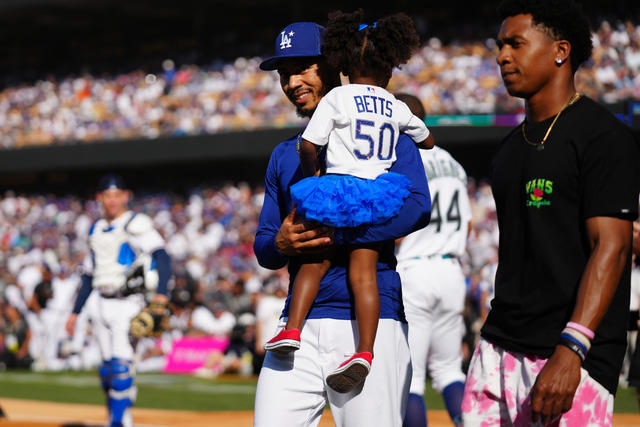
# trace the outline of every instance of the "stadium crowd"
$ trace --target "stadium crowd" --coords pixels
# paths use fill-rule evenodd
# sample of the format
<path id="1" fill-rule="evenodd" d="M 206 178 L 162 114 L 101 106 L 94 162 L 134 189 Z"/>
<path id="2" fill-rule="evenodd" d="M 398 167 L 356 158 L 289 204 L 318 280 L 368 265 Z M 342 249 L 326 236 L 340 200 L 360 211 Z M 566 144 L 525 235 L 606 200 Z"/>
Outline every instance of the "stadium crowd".
<path id="1" fill-rule="evenodd" d="M 164 61 L 159 72 L 147 74 L 139 70 L 115 76 L 87 74 L 48 79 L 4 89 L 0 93 L 0 147 L 17 148 L 32 145 L 135 138 L 155 138 L 296 125 L 302 123 L 278 89 L 279 83 L 276 74 L 259 72 L 258 68 L 261 58 L 239 58 L 231 63 L 216 61 L 208 65 L 185 64 L 178 66 L 170 59 Z M 389 86 L 390 90 L 414 93 L 422 99 L 428 114 L 486 114 L 519 112 L 523 107 L 521 100 L 509 97 L 503 87 L 495 60 L 496 45 L 493 39 L 444 44 L 434 36 L 425 43 L 408 64 L 396 72 Z M 640 26 L 629 21 L 612 24 L 604 20 L 593 34 L 594 50 L 592 59 L 577 73 L 578 90 L 597 100 L 608 103 L 631 99 L 640 99 Z"/>
<path id="2" fill-rule="evenodd" d="M 263 345 L 275 329 L 284 301 L 289 279 L 285 268 L 275 272 L 260 268 L 253 253 L 252 246 L 264 192 L 262 187 L 241 183 L 227 183 L 214 187 L 195 189 L 187 195 L 167 194 L 137 194 L 132 203 L 132 209 L 149 215 L 167 242 L 167 251 L 172 256 L 173 277 L 171 330 L 158 339 L 146 339 L 138 345 L 138 370 L 162 370 L 173 341 L 184 336 L 209 336 L 229 339 L 225 352 L 213 352 L 198 373 L 208 376 L 224 371 L 247 373 L 257 372 L 264 354 Z M 74 336 L 67 336 L 63 326 L 70 313 L 79 284 L 82 261 L 87 253 L 87 238 L 91 224 L 99 217 L 98 204 L 94 199 L 83 200 L 74 196 L 21 195 L 7 192 L 0 198 L 0 271 L 4 272 L 0 280 L 0 368 L 31 367 L 37 370 L 87 369 L 100 364 L 100 356 L 91 333 L 91 298 L 86 305 Z M 468 277 L 468 349 L 473 347 L 482 317 L 486 314 L 497 253 L 497 224 L 490 186 L 484 181 L 477 183 L 469 183 L 474 219 L 466 257 L 462 261 Z"/>

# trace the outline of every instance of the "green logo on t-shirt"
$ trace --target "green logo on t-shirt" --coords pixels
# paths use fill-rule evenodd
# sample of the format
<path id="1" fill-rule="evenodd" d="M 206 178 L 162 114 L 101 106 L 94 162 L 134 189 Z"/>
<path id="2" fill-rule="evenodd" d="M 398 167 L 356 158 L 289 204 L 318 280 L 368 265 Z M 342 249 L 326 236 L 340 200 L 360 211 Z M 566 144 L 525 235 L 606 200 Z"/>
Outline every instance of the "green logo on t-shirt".
<path id="1" fill-rule="evenodd" d="M 538 178 L 529 181 L 526 185 L 526 192 L 527 196 L 526 205 L 538 208 L 551 205 L 551 201 L 544 199 L 553 193 L 553 182 L 543 178 Z"/>

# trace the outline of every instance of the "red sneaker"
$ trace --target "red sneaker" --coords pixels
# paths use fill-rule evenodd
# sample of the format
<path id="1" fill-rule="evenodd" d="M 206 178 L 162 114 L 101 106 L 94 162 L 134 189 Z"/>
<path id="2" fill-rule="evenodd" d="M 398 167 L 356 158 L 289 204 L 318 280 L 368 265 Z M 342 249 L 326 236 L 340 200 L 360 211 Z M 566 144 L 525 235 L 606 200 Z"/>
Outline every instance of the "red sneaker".
<path id="1" fill-rule="evenodd" d="M 288 330 L 282 329 L 277 335 L 266 343 L 264 347 L 266 351 L 267 350 L 274 351 L 283 354 L 287 354 L 300 348 L 300 332 L 298 329 L 294 329 Z"/>
<path id="2" fill-rule="evenodd" d="M 331 388 L 340 393 L 345 393 L 350 391 L 358 385 L 363 382 L 368 374 L 371 367 L 373 355 L 369 352 L 362 352 L 355 354 L 345 361 L 332 373 L 327 377 L 326 382 Z"/>

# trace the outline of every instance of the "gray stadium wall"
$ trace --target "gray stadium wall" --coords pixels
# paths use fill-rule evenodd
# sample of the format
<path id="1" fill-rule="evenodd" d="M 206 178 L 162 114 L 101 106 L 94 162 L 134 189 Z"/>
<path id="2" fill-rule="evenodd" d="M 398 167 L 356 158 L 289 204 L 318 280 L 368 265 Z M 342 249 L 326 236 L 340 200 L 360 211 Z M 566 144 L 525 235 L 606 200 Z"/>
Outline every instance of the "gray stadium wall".
<path id="1" fill-rule="evenodd" d="M 267 130 L 221 133 L 217 134 L 153 139 L 142 139 L 29 147 L 0 151 L 0 191 L 9 189 L 32 192 L 64 192 L 69 191 L 85 193 L 92 191 L 91 187 L 103 173 L 114 171 L 123 175 L 137 187 L 162 190 L 180 190 L 212 181 L 228 180 L 262 183 L 269 157 L 274 147 L 280 142 L 296 134 L 299 128 L 284 128 Z M 441 126 L 432 128 L 437 144 L 449 150 L 467 170 L 469 175 L 478 178 L 489 177 L 491 160 L 500 140 L 510 131 L 511 127 Z M 634 128 L 635 135 L 640 141 L 640 128 Z"/>
<path id="2" fill-rule="evenodd" d="M 267 158 L 278 143 L 297 133 L 299 129 L 293 128 L 225 133 L 206 135 L 151 139 L 139 139 L 86 143 L 81 142 L 62 145 L 54 145 L 27 147 L 2 151 L 0 157 L 0 172 L 5 173 L 54 171 L 105 167 L 146 166 L 162 163 L 180 163 L 205 160 L 216 161 L 232 159 Z M 433 131 L 439 144 L 444 146 L 485 144 L 498 141 L 508 132 L 509 128 L 497 127 L 482 127 L 453 126 L 440 127 Z"/>

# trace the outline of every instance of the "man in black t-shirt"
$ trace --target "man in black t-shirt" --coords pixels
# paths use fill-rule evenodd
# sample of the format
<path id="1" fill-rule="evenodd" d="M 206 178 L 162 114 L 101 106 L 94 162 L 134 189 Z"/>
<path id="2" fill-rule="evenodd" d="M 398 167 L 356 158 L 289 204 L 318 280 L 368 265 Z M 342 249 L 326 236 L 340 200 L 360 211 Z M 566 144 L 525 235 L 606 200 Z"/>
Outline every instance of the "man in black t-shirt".
<path id="1" fill-rule="evenodd" d="M 500 230 L 499 257 L 494 300 L 469 369 L 463 403 L 464 425 L 478 425 L 483 422 L 514 424 L 558 422 L 562 425 L 611 425 L 614 395 L 625 350 L 630 278 L 630 253 L 632 222 L 638 214 L 640 148 L 627 128 L 602 106 L 575 91 L 574 76 L 577 69 L 592 54 L 589 25 L 579 6 L 568 0 L 507 0 L 500 7 L 502 23 L 497 42 L 500 49 L 497 59 L 506 88 L 511 95 L 525 99 L 526 119 L 504 139 L 494 159 L 492 183 Z"/>

